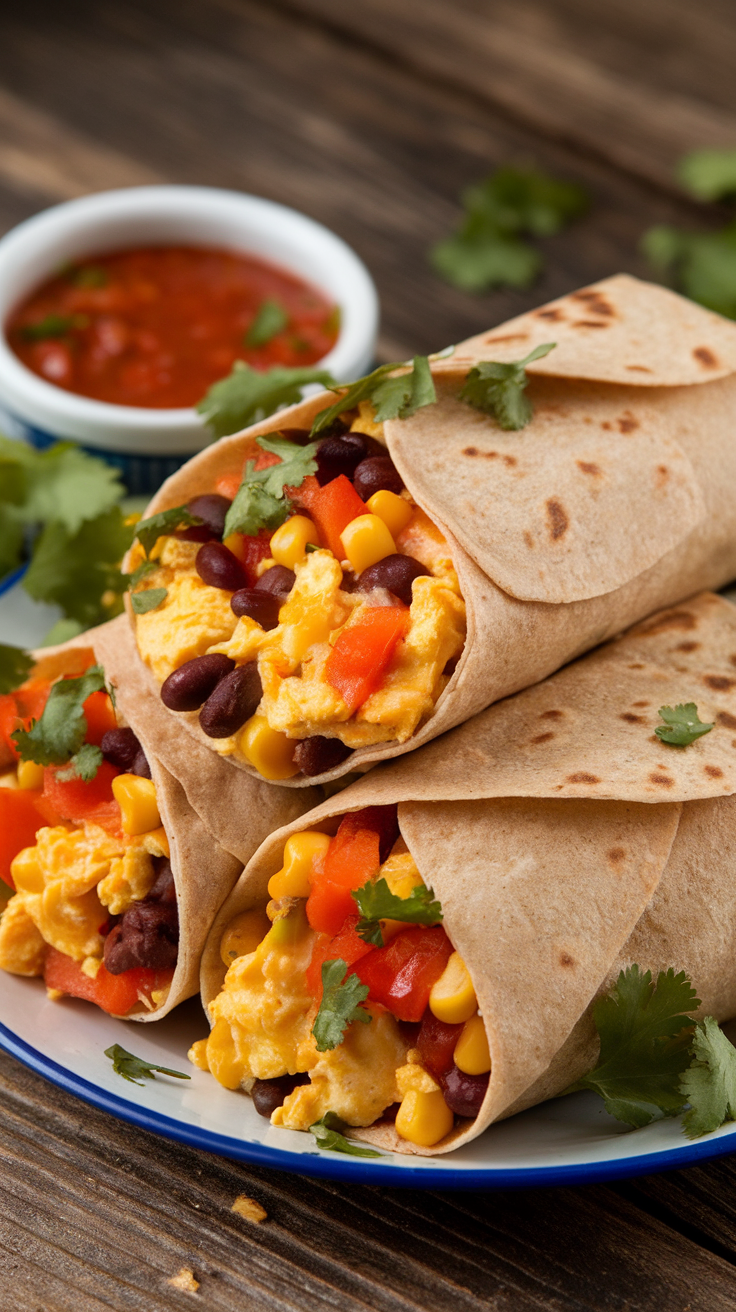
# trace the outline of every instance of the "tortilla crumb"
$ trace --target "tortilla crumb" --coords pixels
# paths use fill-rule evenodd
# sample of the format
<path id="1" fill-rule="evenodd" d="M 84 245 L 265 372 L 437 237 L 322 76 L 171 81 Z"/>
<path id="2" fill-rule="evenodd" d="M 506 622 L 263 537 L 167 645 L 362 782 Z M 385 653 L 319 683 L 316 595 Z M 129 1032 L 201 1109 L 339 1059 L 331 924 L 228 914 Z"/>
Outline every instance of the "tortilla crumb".
<path id="1" fill-rule="evenodd" d="M 196 1293 L 199 1288 L 199 1283 L 195 1278 L 192 1270 L 182 1267 L 178 1273 L 166 1281 L 168 1285 L 184 1292 Z"/>
<path id="2" fill-rule="evenodd" d="M 258 1202 L 244 1195 L 239 1195 L 233 1204 L 231 1210 L 248 1220 L 255 1223 L 260 1223 L 267 1218 L 267 1212 Z"/>

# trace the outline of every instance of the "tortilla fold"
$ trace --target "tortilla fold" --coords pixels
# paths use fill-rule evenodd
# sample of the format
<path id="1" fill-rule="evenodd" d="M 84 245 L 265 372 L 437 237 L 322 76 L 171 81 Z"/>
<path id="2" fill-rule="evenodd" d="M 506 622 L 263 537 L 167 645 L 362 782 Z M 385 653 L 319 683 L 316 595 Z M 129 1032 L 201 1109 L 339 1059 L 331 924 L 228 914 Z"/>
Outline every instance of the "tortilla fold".
<path id="1" fill-rule="evenodd" d="M 401 1139 L 390 1125 L 352 1131 L 355 1136 L 404 1153 L 442 1154 L 473 1138 L 494 1122 L 563 1091 L 595 1064 L 597 1042 L 591 1006 L 629 963 L 657 972 L 671 967 L 688 972 L 701 1002 L 699 1012 L 723 1021 L 736 1014 L 736 890 L 733 855 L 736 831 L 736 608 L 720 597 L 706 593 L 662 614 L 540 684 L 485 712 L 425 749 L 370 774 L 262 844 L 215 920 L 201 963 L 204 1007 L 218 994 L 225 973 L 218 953 L 222 931 L 236 913 L 265 903 L 268 880 L 280 866 L 287 835 L 307 826 L 334 833 L 339 816 L 363 807 L 397 802 L 401 832 L 422 876 L 442 903 L 446 931 L 470 971 L 489 1039 L 492 1068 L 487 1094 L 477 1120 L 461 1122 L 436 1148 L 422 1149 Z M 655 736 L 659 707 L 691 701 L 713 729 L 687 747 L 668 746 Z"/>

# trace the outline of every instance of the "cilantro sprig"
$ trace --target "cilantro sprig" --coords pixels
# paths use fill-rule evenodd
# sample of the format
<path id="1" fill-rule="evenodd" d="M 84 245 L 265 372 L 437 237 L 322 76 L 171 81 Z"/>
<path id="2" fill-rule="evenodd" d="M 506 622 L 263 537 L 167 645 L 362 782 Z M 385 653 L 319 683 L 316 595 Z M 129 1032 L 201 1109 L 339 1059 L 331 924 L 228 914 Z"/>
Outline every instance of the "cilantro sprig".
<path id="1" fill-rule="evenodd" d="M 303 386 L 316 383 L 331 389 L 337 385 L 328 371 L 313 367 L 295 367 L 275 366 L 263 372 L 254 369 L 242 361 L 236 361 L 229 376 L 212 385 L 197 407 L 215 437 L 219 438 L 239 431 L 274 414 L 277 410 L 301 400 Z"/>
<path id="2" fill-rule="evenodd" d="M 319 1147 L 325 1149 L 359 1157 L 370 1158 L 376 1158 L 384 1155 L 373 1149 L 362 1146 L 347 1139 L 341 1132 L 345 1128 L 345 1124 L 335 1113 L 328 1111 L 320 1120 L 314 1123 L 309 1127 Z"/>
<path id="3" fill-rule="evenodd" d="M 683 1131 L 690 1138 L 695 1138 L 719 1128 L 725 1121 L 736 1119 L 736 1050 L 711 1016 L 706 1018 L 695 1027 L 691 1048 L 692 1062 L 680 1081 L 680 1092 L 690 1107 L 683 1119 Z"/>
<path id="4" fill-rule="evenodd" d="M 440 903 L 434 897 L 433 890 L 422 884 L 415 886 L 408 897 L 403 898 L 391 892 L 387 880 L 383 877 L 374 882 L 370 880 L 360 888 L 351 892 L 361 915 L 356 927 L 356 932 L 366 942 L 378 947 L 384 946 L 380 921 L 387 919 L 419 925 L 432 925 L 442 922 L 443 915 Z"/>
<path id="5" fill-rule="evenodd" d="M 152 1063 L 146 1061 L 137 1057 L 123 1048 L 119 1044 L 115 1044 L 104 1051 L 104 1055 L 112 1061 L 114 1072 L 130 1082 L 142 1085 L 145 1078 L 154 1079 L 156 1073 L 167 1075 L 179 1079 L 190 1080 L 190 1075 Z"/>
<path id="6" fill-rule="evenodd" d="M 157 608 L 168 595 L 168 589 L 163 588 L 144 589 L 132 594 L 131 601 L 133 611 L 137 614 L 145 614 Z"/>
<path id="7" fill-rule="evenodd" d="M 162 511 L 139 522 L 135 527 L 134 536 L 139 542 L 148 556 L 159 537 L 171 534 L 178 529 L 201 525 L 202 520 L 188 511 L 186 504 Z M 138 571 L 134 571 L 138 578 L 143 577 Z"/>
<path id="8" fill-rule="evenodd" d="M 22 760 L 29 760 L 44 766 L 69 763 L 71 772 L 64 777 L 75 774 L 87 781 L 94 777 L 102 760 L 102 753 L 99 747 L 84 742 L 87 726 L 82 706 L 89 695 L 105 689 L 104 673 L 100 665 L 93 666 L 76 678 L 62 679 L 53 684 L 41 717 L 33 723 L 29 730 L 20 729 L 11 735 Z"/>
<path id="9" fill-rule="evenodd" d="M 0 644 L 0 695 L 14 691 L 25 681 L 33 666 L 33 659 L 23 650 L 14 646 Z"/>
<path id="10" fill-rule="evenodd" d="M 372 1015 L 361 1006 L 368 996 L 369 988 L 361 983 L 355 973 L 347 976 L 347 963 L 341 958 L 323 962 L 321 973 L 323 989 L 323 996 L 311 1032 L 315 1039 L 317 1050 L 321 1052 L 333 1049 L 342 1043 L 347 1026 L 354 1021 L 369 1023 Z"/>
<path id="11" fill-rule="evenodd" d="M 315 456 L 318 443 L 310 443 L 302 447 L 276 434 L 256 438 L 257 443 L 263 450 L 279 457 L 280 463 L 256 471 L 253 460 L 247 462 L 240 487 L 226 515 L 224 536 L 237 532 L 255 536 L 262 528 L 275 529 L 287 519 L 291 509 L 291 504 L 285 493 L 286 487 L 299 487 L 307 476 L 317 472 Z"/>
<path id="12" fill-rule="evenodd" d="M 696 703 L 679 704 L 673 708 L 668 706 L 661 707 L 658 713 L 666 724 L 655 727 L 655 734 L 661 742 L 680 747 L 687 746 L 714 728 L 714 723 L 705 723 L 699 719 Z"/>
<path id="13" fill-rule="evenodd" d="M 550 353 L 557 343 L 546 343 L 538 346 L 521 360 L 507 363 L 493 362 L 484 362 L 472 368 L 460 393 L 460 398 L 476 408 L 494 416 L 503 430 L 519 430 L 527 425 L 532 417 L 533 411 L 531 403 L 525 393 L 529 381 L 526 372 L 526 366 Z"/>
<path id="14" fill-rule="evenodd" d="M 436 402 L 436 392 L 430 369 L 428 356 L 414 356 L 409 369 L 406 362 L 388 363 L 380 366 L 370 374 L 352 383 L 346 385 L 346 389 L 334 404 L 317 415 L 311 429 L 311 436 L 319 434 L 329 427 L 345 411 L 353 409 L 362 401 L 370 401 L 374 409 L 375 422 L 380 422 L 397 418 L 405 419 L 411 416 L 420 408 Z M 399 369 L 409 370 L 396 377 L 389 376 Z"/>
<path id="15" fill-rule="evenodd" d="M 279 301 L 270 298 L 262 302 L 251 325 L 245 335 L 245 344 L 250 347 L 256 348 L 267 344 L 283 331 L 289 323 L 289 316 Z"/>

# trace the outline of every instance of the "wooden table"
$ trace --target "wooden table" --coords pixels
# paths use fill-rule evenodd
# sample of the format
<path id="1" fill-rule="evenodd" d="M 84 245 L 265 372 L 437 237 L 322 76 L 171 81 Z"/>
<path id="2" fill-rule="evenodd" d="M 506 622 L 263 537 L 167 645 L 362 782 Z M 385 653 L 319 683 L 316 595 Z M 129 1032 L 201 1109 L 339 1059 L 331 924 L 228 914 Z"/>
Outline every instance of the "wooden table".
<path id="1" fill-rule="evenodd" d="M 578 0 L 157 0 L 26 0 L 5 8 L 0 24 L 0 226 L 6 228 L 40 208 L 92 190 L 161 180 L 231 186 L 284 201 L 329 224 L 358 250 L 376 277 L 383 304 L 382 359 L 440 347 L 550 297 L 621 269 L 647 275 L 636 242 L 651 222 L 702 223 L 703 214 L 680 195 L 671 170 L 683 150 L 710 144 L 736 145 L 736 15 L 729 0 L 618 0 L 606 6 Z M 715 1312 L 736 1307 L 736 1165 L 728 1158 L 706 1167 L 602 1187 L 521 1192 L 444 1193 L 346 1187 L 241 1166 L 147 1136 L 62 1094 L 9 1059 L 0 1056 L 0 1307 L 8 1312 L 94 1312 L 100 1309 L 385 1309 L 519 1312 L 534 1309 L 676 1312 Z M 458 191 L 503 161 L 526 159 L 589 186 L 595 202 L 591 216 L 545 244 L 547 269 L 536 289 L 470 298 L 438 280 L 427 267 L 426 249 L 455 225 Z M 268 1217 L 258 1225 L 230 1211 L 242 1193 L 262 1204 Z M 183 1268 L 193 1271 L 200 1289 L 190 1294 L 168 1283 Z"/>

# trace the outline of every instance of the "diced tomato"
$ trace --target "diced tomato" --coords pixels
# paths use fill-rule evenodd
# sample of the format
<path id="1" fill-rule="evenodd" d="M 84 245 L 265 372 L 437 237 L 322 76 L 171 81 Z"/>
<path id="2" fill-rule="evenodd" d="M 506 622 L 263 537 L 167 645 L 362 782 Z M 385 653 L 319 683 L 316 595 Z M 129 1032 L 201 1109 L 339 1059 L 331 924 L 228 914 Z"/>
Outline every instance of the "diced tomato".
<path id="1" fill-rule="evenodd" d="M 266 468 L 269 468 L 277 464 L 281 463 L 281 458 L 274 453 L 263 450 L 259 448 L 258 454 L 256 456 L 254 462 L 254 470 L 259 471 Z"/>
<path id="2" fill-rule="evenodd" d="M 454 1062 L 454 1050 L 463 1028 L 463 1024 L 448 1024 L 435 1017 L 428 1007 L 422 1020 L 416 1044 L 423 1064 L 432 1074 L 441 1075 L 451 1068 Z"/>
<path id="3" fill-rule="evenodd" d="M 79 824 L 86 820 L 99 825 L 111 832 L 120 830 L 120 809 L 112 794 L 112 780 L 120 773 L 110 762 L 103 760 L 94 778 L 87 782 L 76 776 L 66 780 L 60 779 L 59 775 L 66 767 L 45 767 L 43 796 L 61 817 Z"/>
<path id="4" fill-rule="evenodd" d="M 23 848 L 34 846 L 37 831 L 51 821 L 38 809 L 42 796 L 39 791 L 20 789 L 0 788 L 0 878 L 11 888 L 15 887 L 10 871 L 11 862 Z"/>
<path id="5" fill-rule="evenodd" d="M 96 1003 L 105 1012 L 118 1016 L 126 1016 L 141 999 L 141 993 L 150 999 L 152 991 L 166 987 L 173 977 L 173 970 L 157 970 L 146 968 L 135 968 L 116 975 L 109 973 L 103 963 L 94 979 L 82 972 L 81 963 L 53 948 L 49 948 L 45 959 L 44 978 L 47 987 L 69 995 Z"/>
<path id="6" fill-rule="evenodd" d="M 355 903 L 350 890 L 359 888 L 375 874 L 380 864 L 379 852 L 380 842 L 379 834 L 372 829 L 359 827 L 358 816 L 345 816 L 327 851 L 322 871 L 314 876 L 306 908 L 308 921 L 313 928 L 332 936 L 338 934 L 346 918 L 355 912 Z"/>
<path id="7" fill-rule="evenodd" d="M 419 1021 L 426 1011 L 431 987 L 442 974 L 453 948 L 442 926 L 430 927 L 413 927 L 399 932 L 386 947 L 374 949 L 357 963 L 355 971 L 363 983 L 369 986 L 371 1000 L 382 1003 L 398 1020 Z"/>
<path id="8" fill-rule="evenodd" d="M 216 479 L 215 486 L 216 493 L 232 501 L 235 497 L 242 481 L 242 477 L 241 472 L 235 471 L 228 473 L 223 473 Z"/>
<path id="9" fill-rule="evenodd" d="M 325 961 L 339 959 L 343 959 L 349 967 L 372 950 L 371 945 L 364 942 L 355 931 L 360 916 L 356 914 L 347 917 L 339 933 L 333 937 L 326 934 L 320 934 L 315 943 L 310 964 L 307 971 L 307 981 L 309 989 L 319 1004 L 322 996 L 321 968 Z"/>
<path id="10" fill-rule="evenodd" d="M 229 535 L 226 541 L 227 548 L 234 554 L 244 567 L 249 587 L 254 587 L 258 579 L 257 567 L 263 559 L 267 559 L 271 555 L 270 543 L 271 533 L 263 529 L 258 535 L 252 536 L 236 533 Z"/>
<path id="11" fill-rule="evenodd" d="M 327 681 L 340 695 L 353 712 L 361 706 L 381 685 L 398 643 L 407 631 L 410 619 L 408 607 L 368 607 L 359 622 L 342 630 L 326 662 L 325 673 Z"/>
<path id="12" fill-rule="evenodd" d="M 314 475 L 307 477 L 299 488 L 295 490 L 294 496 L 307 511 L 319 531 L 321 539 L 339 560 L 346 558 L 340 535 L 348 524 L 358 516 L 367 513 L 365 505 L 346 476 L 341 475 L 320 488 Z"/>
<path id="13" fill-rule="evenodd" d="M 15 760 L 19 759 L 18 752 L 11 735 L 20 728 L 29 729 L 33 720 L 40 718 L 49 695 L 51 684 L 48 680 L 30 680 L 12 693 L 0 696 L 0 735 Z"/>
<path id="14" fill-rule="evenodd" d="M 105 691 L 101 690 L 90 695 L 84 703 L 83 709 L 87 724 L 86 741 L 95 745 L 99 746 L 105 733 L 117 728 L 117 722 L 110 697 Z"/>

